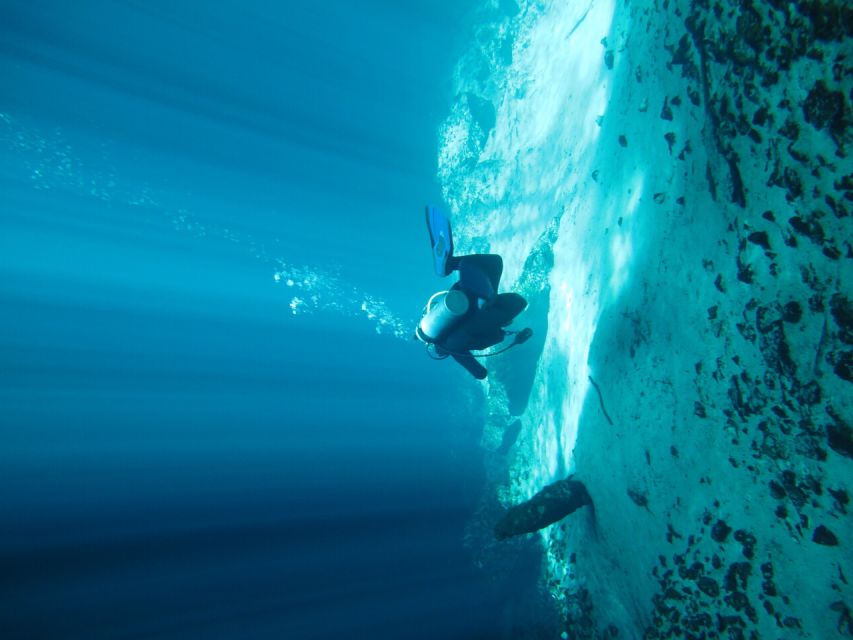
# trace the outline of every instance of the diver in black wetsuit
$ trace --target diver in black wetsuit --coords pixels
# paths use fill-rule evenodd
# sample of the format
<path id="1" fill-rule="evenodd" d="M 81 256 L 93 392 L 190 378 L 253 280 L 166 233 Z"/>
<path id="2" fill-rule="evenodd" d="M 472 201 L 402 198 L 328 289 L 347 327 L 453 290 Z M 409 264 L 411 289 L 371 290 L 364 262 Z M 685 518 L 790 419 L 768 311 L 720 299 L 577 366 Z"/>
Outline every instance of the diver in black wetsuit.
<path id="1" fill-rule="evenodd" d="M 526 308 L 527 302 L 521 295 L 514 293 L 496 293 L 503 270 L 502 257 L 492 254 L 477 254 L 458 257 L 453 256 L 453 240 L 449 220 L 437 207 L 427 206 L 426 218 L 432 246 L 435 271 L 438 276 L 444 277 L 453 272 L 459 272 L 459 280 L 449 290 L 436 293 L 431 297 L 424 310 L 423 316 L 416 329 L 415 337 L 433 349 L 435 359 L 442 359 L 451 356 L 477 379 L 486 378 L 488 371 L 476 358 L 496 355 L 528 339 L 533 332 L 529 329 L 516 332 L 503 329 Z M 500 343 L 510 334 L 516 334 L 514 342 L 500 351 L 475 355 L 470 352 L 486 349 Z"/>
<path id="2" fill-rule="evenodd" d="M 441 291 L 432 297 L 416 330 L 416 337 L 434 348 L 438 358 L 450 356 L 478 380 L 485 378 L 489 373 L 471 352 L 486 349 L 502 342 L 511 333 L 516 333 L 516 338 L 510 347 L 525 341 L 532 333 L 529 328 L 517 333 L 504 330 L 527 305 L 527 301 L 516 293 L 497 293 L 504 262 L 499 255 L 484 254 L 448 258 L 446 272 L 459 271 L 459 281 L 447 291 Z"/>
<path id="3" fill-rule="evenodd" d="M 437 353 L 447 352 L 476 378 L 481 379 L 487 377 L 487 370 L 471 353 L 499 344 L 504 340 L 507 334 L 503 328 L 509 325 L 527 306 L 527 302 L 521 295 L 514 293 L 496 293 L 503 269 L 502 257 L 494 254 L 483 254 L 450 258 L 448 266 L 451 271 L 459 271 L 460 279 L 450 290 L 461 290 L 469 299 L 469 311 L 436 346 Z"/>

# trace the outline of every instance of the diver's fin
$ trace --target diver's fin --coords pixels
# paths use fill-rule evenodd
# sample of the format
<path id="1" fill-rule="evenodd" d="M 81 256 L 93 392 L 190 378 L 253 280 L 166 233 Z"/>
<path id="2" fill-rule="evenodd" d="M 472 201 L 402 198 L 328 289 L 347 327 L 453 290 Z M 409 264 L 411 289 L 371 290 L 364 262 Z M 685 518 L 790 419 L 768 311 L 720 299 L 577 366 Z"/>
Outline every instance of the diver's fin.
<path id="1" fill-rule="evenodd" d="M 451 353 L 453 359 L 461 365 L 478 380 L 481 380 L 486 378 L 488 374 L 487 370 L 481 363 L 476 360 L 470 352 L 464 351 L 465 352 Z"/>
<path id="2" fill-rule="evenodd" d="M 512 344 L 515 345 L 522 344 L 528 340 L 533 334 L 533 330 L 529 327 L 523 329 L 516 333 L 515 337 Z"/>
<path id="3" fill-rule="evenodd" d="M 430 237 L 435 273 L 441 277 L 449 274 L 448 263 L 453 254 L 453 242 L 450 221 L 436 206 L 426 205 L 426 220 Z"/>

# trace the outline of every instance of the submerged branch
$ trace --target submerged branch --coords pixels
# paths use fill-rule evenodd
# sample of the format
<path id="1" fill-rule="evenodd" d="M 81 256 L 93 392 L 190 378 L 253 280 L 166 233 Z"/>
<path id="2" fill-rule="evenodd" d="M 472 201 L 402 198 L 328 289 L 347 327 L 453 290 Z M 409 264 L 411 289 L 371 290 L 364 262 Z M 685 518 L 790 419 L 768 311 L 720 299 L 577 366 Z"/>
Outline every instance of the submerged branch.
<path id="1" fill-rule="evenodd" d="M 607 412 L 604 404 L 602 395 L 599 387 L 592 377 L 589 375 L 589 380 L 597 392 L 600 403 L 601 409 L 605 417 L 610 425 L 613 426 L 613 422 L 609 416 Z"/>

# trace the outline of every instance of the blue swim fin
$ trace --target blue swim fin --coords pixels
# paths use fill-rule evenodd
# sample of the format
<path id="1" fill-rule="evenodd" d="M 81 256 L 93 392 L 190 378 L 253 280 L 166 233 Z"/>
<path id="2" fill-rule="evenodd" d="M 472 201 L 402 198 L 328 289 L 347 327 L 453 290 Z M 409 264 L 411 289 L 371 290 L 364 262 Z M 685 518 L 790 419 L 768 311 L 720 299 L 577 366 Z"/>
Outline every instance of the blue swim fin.
<path id="1" fill-rule="evenodd" d="M 434 262 L 434 268 L 437 275 L 441 277 L 448 275 L 448 263 L 453 254 L 453 243 L 451 227 L 448 218 L 436 207 L 430 205 L 426 206 L 426 219 L 429 232 Z"/>

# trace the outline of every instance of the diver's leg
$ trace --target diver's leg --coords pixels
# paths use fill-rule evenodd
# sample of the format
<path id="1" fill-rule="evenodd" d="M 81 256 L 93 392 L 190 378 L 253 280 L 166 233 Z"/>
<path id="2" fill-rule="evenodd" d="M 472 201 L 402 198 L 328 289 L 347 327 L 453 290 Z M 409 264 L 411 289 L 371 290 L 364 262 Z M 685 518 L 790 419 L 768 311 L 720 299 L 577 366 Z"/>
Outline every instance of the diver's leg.
<path id="1" fill-rule="evenodd" d="M 502 273 L 503 265 L 502 257 L 495 254 L 474 254 L 455 258 L 450 264 L 454 270 L 458 270 L 460 274 L 460 283 L 462 288 L 485 300 L 490 300 L 495 296 Z"/>
<path id="2" fill-rule="evenodd" d="M 471 254 L 462 256 L 453 256 L 448 259 L 448 271 L 461 270 L 462 265 L 465 264 L 467 268 L 476 267 L 482 270 L 487 276 L 496 288 L 502 274 L 503 264 L 501 256 L 494 254 Z"/>
<path id="3" fill-rule="evenodd" d="M 488 308 L 483 310 L 493 315 L 493 317 L 500 327 L 508 326 L 527 306 L 527 302 L 524 297 L 518 294 L 510 292 L 511 293 L 499 293 Z"/>
<path id="4" fill-rule="evenodd" d="M 479 362 L 467 351 L 463 352 L 456 352 L 452 354 L 453 359 L 455 360 L 477 379 L 483 379 L 487 377 L 488 373 L 485 367 Z"/>
<path id="5" fill-rule="evenodd" d="M 462 325 L 449 334 L 440 346 L 446 353 L 463 358 L 455 358 L 472 373 L 476 370 L 484 372 L 485 368 L 479 365 L 471 355 L 471 350 L 481 350 L 499 343 L 505 338 L 505 332 L 493 322 L 487 325 L 481 325 L 476 322 L 477 316 L 483 312 L 479 310 L 475 315 L 465 320 Z"/>
<path id="6" fill-rule="evenodd" d="M 502 293 L 496 295 L 491 301 L 473 314 L 470 318 L 466 320 L 465 329 L 468 335 L 468 348 L 475 349 L 482 349 L 501 341 L 505 335 L 501 327 L 506 327 L 527 307 L 527 301 L 517 293 Z"/>
<path id="7" fill-rule="evenodd" d="M 470 336 L 468 348 L 472 350 L 483 350 L 498 344 L 502 342 L 506 336 L 505 331 L 495 324 L 484 328 L 479 332 Z"/>

